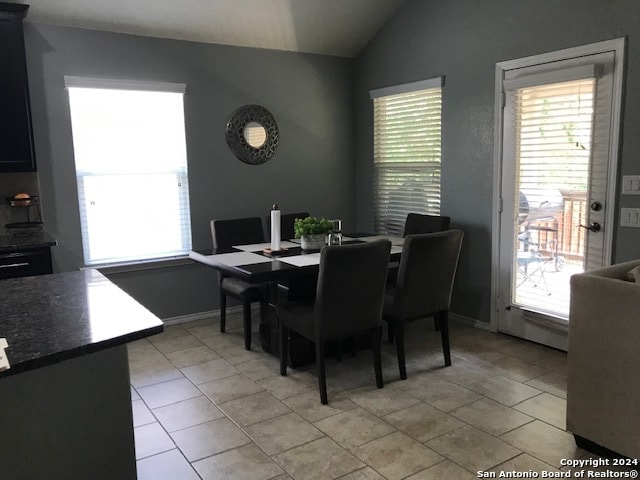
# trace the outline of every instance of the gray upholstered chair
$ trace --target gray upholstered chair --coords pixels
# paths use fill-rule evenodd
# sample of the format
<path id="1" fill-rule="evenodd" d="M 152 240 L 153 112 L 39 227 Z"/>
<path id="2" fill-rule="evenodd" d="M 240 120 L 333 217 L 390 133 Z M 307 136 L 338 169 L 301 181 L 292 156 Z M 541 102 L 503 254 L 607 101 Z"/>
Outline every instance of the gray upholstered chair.
<path id="1" fill-rule="evenodd" d="M 413 213 L 409 213 L 406 218 L 403 236 L 438 232 L 448 230 L 450 225 L 450 217 L 446 216 L 436 216 Z"/>
<path id="2" fill-rule="evenodd" d="M 409 213 L 406 218 L 405 223 L 403 237 L 410 235 L 432 233 L 448 230 L 450 225 L 450 217 L 446 216 L 438 216 L 414 213 Z M 391 285 L 395 284 L 397 280 L 398 268 L 397 264 L 392 264 L 389 269 L 388 278 L 387 282 Z M 389 325 L 388 338 L 390 342 L 393 340 L 393 333 Z"/>
<path id="3" fill-rule="evenodd" d="M 305 218 L 309 216 L 309 212 L 301 212 L 297 213 L 293 213 L 281 214 L 280 218 L 281 234 L 281 240 L 288 240 L 294 238 L 294 223 L 296 218 Z M 269 241 L 271 234 L 271 219 L 268 215 L 265 219 L 266 225 L 267 238 Z"/>
<path id="4" fill-rule="evenodd" d="M 245 349 L 251 350 L 251 304 L 267 299 L 268 286 L 264 284 L 252 284 L 237 278 L 226 276 L 219 271 L 220 313 L 220 331 L 225 333 L 226 325 L 226 314 L 227 296 L 233 297 L 241 301 L 243 306 L 243 322 Z M 262 220 L 258 217 L 251 217 L 238 219 L 212 220 L 210 223 L 212 235 L 214 252 L 221 253 L 229 250 L 235 245 L 261 243 L 265 241 Z"/>
<path id="5" fill-rule="evenodd" d="M 640 363 L 640 259 L 592 270 L 571 276 L 571 289 L 568 340 L 567 402 L 566 429 L 574 434 L 577 445 L 600 455 L 614 453 L 631 458 L 640 458 L 640 377 L 638 370 Z"/>
<path id="6" fill-rule="evenodd" d="M 301 302 L 291 302 L 275 306 L 279 319 L 280 363 L 280 374 L 286 376 L 287 364 L 287 338 L 290 329 L 315 342 L 317 372 L 321 401 L 324 405 L 328 402 L 326 386 L 325 361 L 325 341 L 338 340 L 367 332 L 371 337 L 376 383 L 378 389 L 383 387 L 380 350 L 381 317 L 387 269 L 391 245 L 390 241 L 383 240 L 375 242 L 340 246 L 330 246 L 322 248 L 315 303 L 311 305 Z"/>
<path id="7" fill-rule="evenodd" d="M 404 345 L 404 331 L 405 323 L 427 317 L 435 316 L 440 329 L 445 365 L 451 365 L 448 327 L 448 313 L 451 303 L 452 291 L 464 233 L 459 230 L 450 230 L 443 232 L 408 236 L 405 240 L 399 267 L 396 287 L 387 287 L 382 318 L 389 323 L 394 332 L 401 379 L 406 379 L 406 371 Z"/>

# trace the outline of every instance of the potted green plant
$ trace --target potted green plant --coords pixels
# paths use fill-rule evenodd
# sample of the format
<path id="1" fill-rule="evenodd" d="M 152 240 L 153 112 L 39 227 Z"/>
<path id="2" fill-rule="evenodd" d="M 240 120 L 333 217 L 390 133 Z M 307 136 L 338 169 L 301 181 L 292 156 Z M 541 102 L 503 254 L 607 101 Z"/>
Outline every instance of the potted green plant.
<path id="1" fill-rule="evenodd" d="M 303 250 L 316 250 L 320 249 L 327 244 L 327 235 L 333 231 L 333 223 L 323 218 L 318 218 L 311 216 L 304 218 L 296 218 L 294 221 L 294 230 L 295 238 L 301 238 L 301 245 Z"/>

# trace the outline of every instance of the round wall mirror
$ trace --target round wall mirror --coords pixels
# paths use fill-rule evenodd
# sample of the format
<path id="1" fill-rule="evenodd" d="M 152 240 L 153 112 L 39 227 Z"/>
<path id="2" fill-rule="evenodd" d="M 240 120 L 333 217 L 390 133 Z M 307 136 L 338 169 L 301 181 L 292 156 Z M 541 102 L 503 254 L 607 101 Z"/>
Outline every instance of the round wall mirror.
<path id="1" fill-rule="evenodd" d="M 229 146 L 238 159 L 246 163 L 255 165 L 264 163 L 274 155 L 278 145 L 279 136 L 278 127 L 274 118 L 268 110 L 258 105 L 245 105 L 233 112 L 227 124 L 226 131 L 226 139 Z"/>

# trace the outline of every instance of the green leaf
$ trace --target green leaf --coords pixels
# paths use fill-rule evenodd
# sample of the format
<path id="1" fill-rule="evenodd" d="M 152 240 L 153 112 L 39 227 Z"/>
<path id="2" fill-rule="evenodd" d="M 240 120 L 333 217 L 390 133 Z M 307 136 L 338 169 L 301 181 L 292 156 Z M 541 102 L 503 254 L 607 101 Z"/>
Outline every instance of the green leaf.
<path id="1" fill-rule="evenodd" d="M 295 238 L 299 238 L 304 235 L 317 234 L 325 234 L 333 232 L 333 224 L 328 220 L 327 220 L 322 217 L 320 219 L 310 216 L 303 219 L 297 218 L 294 221 L 294 230 Z"/>

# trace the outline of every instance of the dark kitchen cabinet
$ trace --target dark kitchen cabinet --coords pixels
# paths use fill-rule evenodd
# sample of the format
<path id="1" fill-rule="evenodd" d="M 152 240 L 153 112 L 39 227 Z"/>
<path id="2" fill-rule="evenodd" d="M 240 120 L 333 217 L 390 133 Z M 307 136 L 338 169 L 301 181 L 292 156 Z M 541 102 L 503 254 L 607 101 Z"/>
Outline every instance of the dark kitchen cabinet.
<path id="1" fill-rule="evenodd" d="M 4 252 L 0 251 L 0 279 L 12 278 L 47 274 L 52 273 L 52 263 L 50 247 L 41 247 L 39 248 L 21 249 L 10 252 Z"/>
<path id="2" fill-rule="evenodd" d="M 0 172 L 32 172 L 36 170 L 35 156 L 33 140 L 26 63 L 22 21 L 29 5 L 11 4 L 0 2 Z"/>

